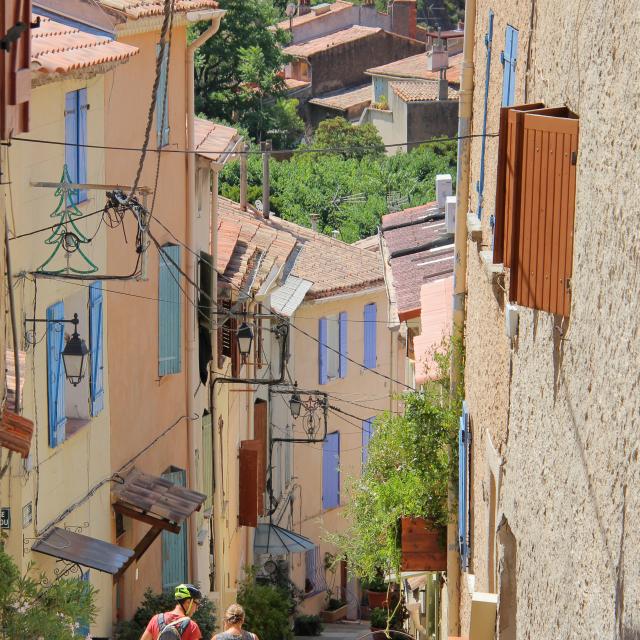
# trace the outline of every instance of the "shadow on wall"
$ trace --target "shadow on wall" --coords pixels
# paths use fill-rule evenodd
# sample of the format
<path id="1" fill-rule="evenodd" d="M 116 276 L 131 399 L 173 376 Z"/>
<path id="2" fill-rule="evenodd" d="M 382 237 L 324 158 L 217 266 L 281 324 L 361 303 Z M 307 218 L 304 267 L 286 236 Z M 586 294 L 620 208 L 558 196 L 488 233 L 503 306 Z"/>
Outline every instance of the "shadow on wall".
<path id="1" fill-rule="evenodd" d="M 516 539 L 504 515 L 497 528 L 497 537 L 499 544 L 499 561 L 498 565 L 499 583 L 499 602 L 497 622 L 500 640 L 516 640 L 517 600 L 517 544 Z"/>

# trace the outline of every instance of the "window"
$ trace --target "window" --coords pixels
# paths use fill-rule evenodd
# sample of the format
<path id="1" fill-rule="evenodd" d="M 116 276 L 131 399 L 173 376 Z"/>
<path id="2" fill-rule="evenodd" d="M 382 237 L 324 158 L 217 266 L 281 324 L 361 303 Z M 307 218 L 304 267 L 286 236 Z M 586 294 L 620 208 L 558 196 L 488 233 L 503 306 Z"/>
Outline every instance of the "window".
<path id="1" fill-rule="evenodd" d="M 373 425 L 375 417 L 367 419 L 362 422 L 362 465 L 364 466 L 366 463 L 368 455 L 368 446 L 371 438 L 373 434 Z"/>
<path id="2" fill-rule="evenodd" d="M 176 586 L 187 581 L 188 577 L 187 534 L 189 523 L 188 517 L 183 523 L 178 534 L 167 531 L 162 531 L 162 546 L 161 550 L 162 566 L 162 585 L 163 591 L 173 591 Z M 186 471 L 179 469 L 171 468 L 170 470 L 162 474 L 162 478 L 177 486 L 186 487 Z"/>
<path id="3" fill-rule="evenodd" d="M 231 359 L 231 373 L 232 377 L 238 377 L 240 366 L 240 356 L 237 341 L 237 320 L 235 316 L 231 317 L 219 316 L 218 339 L 218 369 L 224 366 L 224 357 Z M 218 305 L 223 310 L 231 311 L 232 306 L 231 300 L 224 300 Z"/>
<path id="4" fill-rule="evenodd" d="M 347 312 L 343 312 L 319 319 L 319 384 L 326 384 L 329 379 L 345 378 L 347 373 Z"/>
<path id="5" fill-rule="evenodd" d="M 374 103 L 380 103 L 382 97 L 387 95 L 387 83 L 384 78 L 378 77 L 373 77 L 374 95 Z"/>
<path id="6" fill-rule="evenodd" d="M 68 177 L 71 183 L 87 183 L 86 147 L 81 145 L 87 145 L 87 112 L 89 108 L 87 97 L 87 88 L 65 93 L 65 163 L 67 167 Z M 69 193 L 70 204 L 77 204 L 86 200 L 87 196 L 86 190 L 76 190 Z"/>
<path id="7" fill-rule="evenodd" d="M 363 363 L 366 368 L 371 369 L 375 369 L 377 365 L 377 353 L 376 349 L 377 331 L 377 306 L 374 302 L 364 306 L 364 358 Z"/>
<path id="8" fill-rule="evenodd" d="M 460 418 L 459 441 L 459 494 L 458 505 L 459 509 L 458 520 L 458 543 L 460 555 L 461 567 L 463 571 L 467 571 L 469 564 L 469 475 L 470 449 L 469 415 L 466 402 L 463 402 L 463 414 Z"/>
<path id="9" fill-rule="evenodd" d="M 516 66 L 518 47 L 518 30 L 508 24 L 505 34 L 505 49 L 502 58 L 502 63 L 504 67 L 503 76 L 503 89 L 502 106 L 511 106 L 514 102 L 515 96 Z"/>
<path id="10" fill-rule="evenodd" d="M 319 546 L 313 548 L 305 552 L 305 585 L 304 589 L 306 597 L 322 592 L 326 591 L 327 588 L 326 579 L 322 570 L 323 564 L 321 561 Z"/>
<path id="11" fill-rule="evenodd" d="M 158 304 L 159 314 L 159 375 L 162 376 L 181 372 L 181 298 L 179 266 L 180 262 L 180 247 L 176 245 L 164 245 L 161 249 L 159 257 L 159 300 Z"/>
<path id="12" fill-rule="evenodd" d="M 89 321 L 91 365 L 90 383 L 91 405 L 91 415 L 96 416 L 104 409 L 103 360 L 103 305 L 102 282 L 94 282 L 89 289 Z"/>
<path id="13" fill-rule="evenodd" d="M 169 44 L 166 43 L 162 55 L 160 78 L 156 98 L 156 117 L 157 139 L 158 147 L 163 147 L 167 145 L 169 140 L 168 94 L 169 96 L 168 85 L 168 64 Z M 160 57 L 161 53 L 161 47 L 157 44 L 157 56 Z"/>
<path id="14" fill-rule="evenodd" d="M 323 464 L 322 487 L 322 508 L 326 510 L 339 506 L 340 502 L 340 433 L 338 432 L 328 433 L 323 445 L 323 453 L 322 460 Z"/>

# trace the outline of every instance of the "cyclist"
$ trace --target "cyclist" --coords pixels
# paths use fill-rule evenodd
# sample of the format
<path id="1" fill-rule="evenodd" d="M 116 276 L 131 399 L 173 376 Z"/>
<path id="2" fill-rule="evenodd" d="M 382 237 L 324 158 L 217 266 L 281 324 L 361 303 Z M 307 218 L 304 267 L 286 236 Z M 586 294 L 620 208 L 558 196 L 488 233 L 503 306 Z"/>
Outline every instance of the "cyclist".
<path id="1" fill-rule="evenodd" d="M 162 640 L 176 638 L 183 640 L 200 640 L 202 635 L 198 625 L 190 618 L 197 610 L 202 594 L 198 588 L 190 584 L 180 584 L 175 589 L 176 607 L 171 611 L 155 615 L 149 622 L 140 640 Z"/>

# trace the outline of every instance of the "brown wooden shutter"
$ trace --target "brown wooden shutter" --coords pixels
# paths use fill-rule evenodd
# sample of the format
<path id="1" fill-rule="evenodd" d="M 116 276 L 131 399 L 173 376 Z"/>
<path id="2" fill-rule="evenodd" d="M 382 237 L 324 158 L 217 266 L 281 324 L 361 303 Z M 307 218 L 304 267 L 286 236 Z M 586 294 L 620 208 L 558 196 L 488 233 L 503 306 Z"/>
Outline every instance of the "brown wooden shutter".
<path id="1" fill-rule="evenodd" d="M 570 281 L 572 273 L 576 180 L 579 122 L 576 116 L 565 107 L 551 109 L 541 109 L 522 114 L 523 121 L 522 162 L 519 208 L 513 215 L 513 243 L 511 257 L 510 300 L 524 306 L 566 316 L 570 314 L 571 300 Z"/>
<path id="2" fill-rule="evenodd" d="M 241 447 L 247 449 L 257 452 L 257 468 L 256 477 L 257 489 L 257 511 L 260 516 L 264 511 L 264 494 L 266 486 L 266 476 L 264 472 L 266 468 L 266 450 L 263 445 L 262 441 L 255 439 L 242 441 Z"/>
<path id="3" fill-rule="evenodd" d="M 261 456 L 259 460 L 258 482 L 259 498 L 259 513 L 264 514 L 264 497 L 266 488 L 267 462 L 267 440 L 268 404 L 263 401 L 259 401 L 254 404 L 254 439 L 259 445 Z"/>
<path id="4" fill-rule="evenodd" d="M 258 452 L 253 446 L 247 446 L 247 441 L 242 441 L 239 453 L 239 496 L 238 517 L 240 526 L 257 527 L 258 515 Z"/>
<path id="5" fill-rule="evenodd" d="M 519 195 L 519 177 L 521 173 L 520 165 L 522 142 L 522 116 L 524 112 L 545 107 L 542 103 L 529 104 L 501 108 L 500 120 L 497 174 L 495 214 L 493 261 L 495 264 L 503 263 L 505 267 L 510 267 L 512 248 L 512 220 L 516 202 Z"/>

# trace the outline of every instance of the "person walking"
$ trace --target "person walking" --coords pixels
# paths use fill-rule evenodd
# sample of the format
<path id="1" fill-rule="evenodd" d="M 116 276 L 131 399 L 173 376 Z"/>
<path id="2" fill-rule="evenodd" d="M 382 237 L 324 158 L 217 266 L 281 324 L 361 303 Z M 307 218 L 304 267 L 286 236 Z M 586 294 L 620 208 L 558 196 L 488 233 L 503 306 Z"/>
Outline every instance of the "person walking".
<path id="1" fill-rule="evenodd" d="M 245 621 L 245 612 L 241 605 L 237 604 L 233 604 L 226 610 L 223 622 L 224 624 L 224 631 L 213 636 L 212 640 L 259 640 L 257 635 L 242 629 Z"/>
<path id="2" fill-rule="evenodd" d="M 176 587 L 174 592 L 176 603 L 175 608 L 171 611 L 155 615 L 149 622 L 140 640 L 200 640 L 202 636 L 199 626 L 190 618 L 197 610 L 202 594 L 198 588 L 190 584 L 181 584 Z"/>

